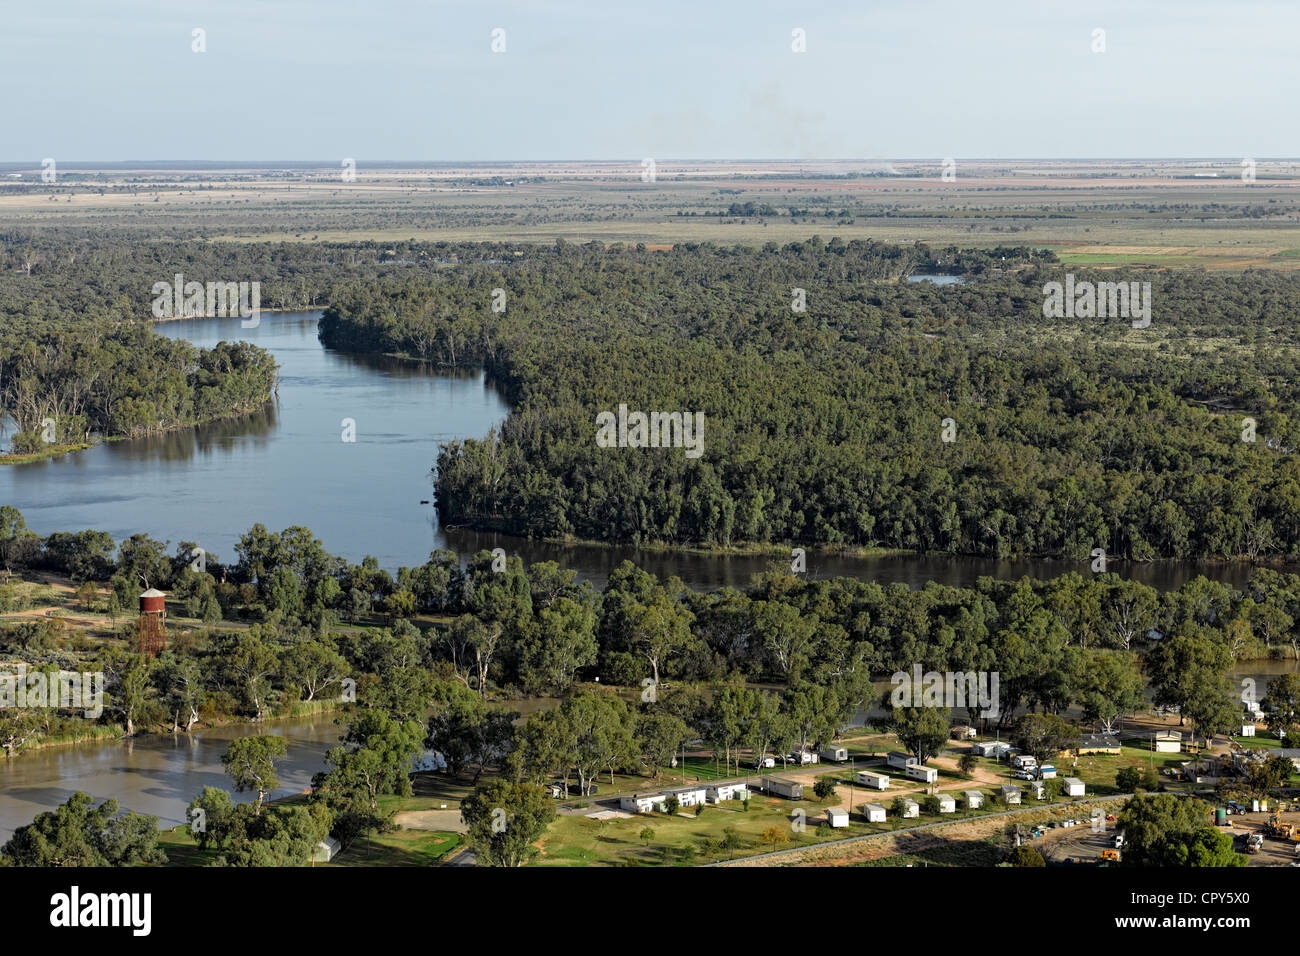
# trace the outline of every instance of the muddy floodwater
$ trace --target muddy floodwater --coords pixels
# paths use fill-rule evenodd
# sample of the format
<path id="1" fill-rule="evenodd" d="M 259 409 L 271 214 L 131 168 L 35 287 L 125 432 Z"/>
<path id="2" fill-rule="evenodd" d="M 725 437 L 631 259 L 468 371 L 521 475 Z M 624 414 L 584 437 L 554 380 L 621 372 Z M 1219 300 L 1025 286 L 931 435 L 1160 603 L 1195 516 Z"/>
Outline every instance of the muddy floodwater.
<path id="1" fill-rule="evenodd" d="M 147 736 L 134 740 L 92 743 L 27 751 L 11 761 L 0 758 L 0 841 L 7 840 L 16 828 L 32 821 L 38 813 L 54 808 L 80 790 L 91 795 L 98 802 L 110 797 L 117 799 L 122 809 L 158 816 L 164 828 L 185 822 L 185 809 L 205 785 L 230 790 L 232 785 L 220 761 L 232 739 L 251 732 L 280 734 L 287 742 L 287 756 L 276 761 L 280 787 L 270 797 L 282 797 L 308 789 L 312 775 L 323 768 L 323 752 L 337 744 L 341 730 L 329 715 L 270 722 L 255 730 L 246 725 L 211 729 L 186 736 Z M 237 800 L 256 799 L 252 793 L 234 795 Z"/>

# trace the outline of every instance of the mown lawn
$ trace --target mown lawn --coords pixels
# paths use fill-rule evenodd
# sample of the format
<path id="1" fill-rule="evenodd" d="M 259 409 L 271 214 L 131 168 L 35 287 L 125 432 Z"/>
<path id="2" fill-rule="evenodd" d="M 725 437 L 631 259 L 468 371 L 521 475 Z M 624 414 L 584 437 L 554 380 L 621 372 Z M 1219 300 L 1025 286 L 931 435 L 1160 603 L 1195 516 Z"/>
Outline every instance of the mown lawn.
<path id="1" fill-rule="evenodd" d="M 375 834 L 368 839 L 364 835 L 328 864 L 314 864 L 320 866 L 437 866 L 441 859 L 461 844 L 464 835 L 448 832 L 420 830 L 400 830 L 386 834 Z M 161 832 L 159 843 L 169 857 L 169 866 L 178 867 L 206 866 L 212 864 L 221 852 L 215 849 L 201 850 L 185 826 Z"/>
<path id="2" fill-rule="evenodd" d="M 437 866 L 442 858 L 460 845 L 464 835 L 451 832 L 403 829 L 392 833 L 358 838 L 348 849 L 337 855 L 331 863 L 317 865 L 374 867 L 415 866 Z"/>

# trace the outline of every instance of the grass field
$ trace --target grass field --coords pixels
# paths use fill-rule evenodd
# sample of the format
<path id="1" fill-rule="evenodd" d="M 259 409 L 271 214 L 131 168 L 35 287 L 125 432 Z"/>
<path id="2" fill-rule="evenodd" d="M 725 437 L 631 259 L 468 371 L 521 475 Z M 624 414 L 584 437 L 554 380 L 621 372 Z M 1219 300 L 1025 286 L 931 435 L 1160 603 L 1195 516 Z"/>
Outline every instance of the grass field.
<path id="1" fill-rule="evenodd" d="M 430 866 L 439 864 L 442 858 L 459 846 L 463 838 L 461 834 L 438 831 L 410 830 L 401 830 L 396 832 L 359 839 L 327 865 L 332 866 L 388 867 L 393 866 Z"/>
<path id="2" fill-rule="evenodd" d="M 641 182 L 639 162 L 496 164 L 490 169 L 392 164 L 358 171 L 356 182 L 343 184 L 337 168 L 160 170 L 72 169 L 50 187 L 29 179 L 0 183 L 0 218 L 12 225 L 197 240 L 322 242 L 407 240 L 643 243 L 660 247 L 682 242 L 785 243 L 813 236 L 982 247 L 1018 243 L 1054 249 L 1067 265 L 1224 269 L 1300 269 L 1300 179 L 1292 162 L 1260 163 L 1256 183 L 1243 184 L 1231 163 L 1220 161 L 961 161 L 955 182 L 941 181 L 937 161 L 897 161 L 890 176 L 861 161 L 661 163 L 656 182 Z M 765 215 L 733 214 L 733 203 L 772 207 Z M 1210 169 L 1217 177 L 1193 178 Z"/>

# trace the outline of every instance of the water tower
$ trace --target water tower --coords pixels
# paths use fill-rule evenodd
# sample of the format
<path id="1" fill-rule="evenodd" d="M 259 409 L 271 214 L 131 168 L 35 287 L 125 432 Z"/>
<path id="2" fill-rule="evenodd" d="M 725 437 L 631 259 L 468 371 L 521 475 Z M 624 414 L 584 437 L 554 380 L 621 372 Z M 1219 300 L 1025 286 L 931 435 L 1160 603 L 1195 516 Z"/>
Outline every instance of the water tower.
<path id="1" fill-rule="evenodd" d="M 147 658 L 152 658 L 165 649 L 165 594 L 157 589 L 151 588 L 139 595 L 140 612 L 139 627 L 140 653 Z"/>

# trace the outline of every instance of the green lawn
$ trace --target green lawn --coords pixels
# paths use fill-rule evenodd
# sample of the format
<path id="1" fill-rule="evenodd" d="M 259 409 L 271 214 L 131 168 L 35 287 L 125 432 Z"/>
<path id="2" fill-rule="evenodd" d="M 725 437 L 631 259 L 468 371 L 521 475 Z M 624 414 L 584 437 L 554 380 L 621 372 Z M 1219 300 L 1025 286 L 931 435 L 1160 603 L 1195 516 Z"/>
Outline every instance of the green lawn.
<path id="1" fill-rule="evenodd" d="M 396 866 L 437 866 L 441 859 L 461 844 L 464 835 L 450 832 L 405 829 L 369 838 L 361 837 L 327 865 L 336 866 L 389 867 Z"/>

